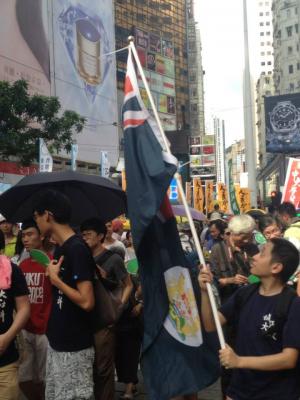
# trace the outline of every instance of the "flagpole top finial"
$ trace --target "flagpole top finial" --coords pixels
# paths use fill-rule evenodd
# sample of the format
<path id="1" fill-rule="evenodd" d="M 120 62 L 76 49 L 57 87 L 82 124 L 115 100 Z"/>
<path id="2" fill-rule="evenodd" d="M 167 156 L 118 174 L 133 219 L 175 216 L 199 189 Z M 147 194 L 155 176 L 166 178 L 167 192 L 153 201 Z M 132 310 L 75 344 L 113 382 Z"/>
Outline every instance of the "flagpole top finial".
<path id="1" fill-rule="evenodd" d="M 134 42 L 134 36 L 129 36 L 128 39 L 129 44 L 130 42 Z"/>

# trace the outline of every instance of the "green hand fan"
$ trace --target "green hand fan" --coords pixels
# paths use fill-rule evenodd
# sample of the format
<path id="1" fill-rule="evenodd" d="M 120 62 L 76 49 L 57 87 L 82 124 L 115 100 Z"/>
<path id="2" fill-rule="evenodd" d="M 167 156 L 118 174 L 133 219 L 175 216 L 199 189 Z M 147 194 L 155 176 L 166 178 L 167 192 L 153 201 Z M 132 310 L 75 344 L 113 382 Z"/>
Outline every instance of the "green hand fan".
<path id="1" fill-rule="evenodd" d="M 130 274 L 135 275 L 137 274 L 138 270 L 138 263 L 136 258 L 134 259 L 132 259 L 128 261 L 127 266 L 127 270 Z"/>
<path id="2" fill-rule="evenodd" d="M 267 241 L 264 235 L 260 232 L 256 232 L 255 235 L 255 239 L 258 244 L 263 245 L 261 244 L 266 244 L 267 242 Z"/>
<path id="3" fill-rule="evenodd" d="M 248 281 L 250 284 L 256 283 L 259 283 L 260 282 L 260 278 L 255 275 L 251 274 L 250 276 L 249 274 Z"/>
<path id="4" fill-rule="evenodd" d="M 32 249 L 31 251 L 30 249 L 30 254 L 31 258 L 40 264 L 46 267 L 48 266 L 51 260 L 50 259 L 46 253 L 40 250 L 36 249 Z"/>

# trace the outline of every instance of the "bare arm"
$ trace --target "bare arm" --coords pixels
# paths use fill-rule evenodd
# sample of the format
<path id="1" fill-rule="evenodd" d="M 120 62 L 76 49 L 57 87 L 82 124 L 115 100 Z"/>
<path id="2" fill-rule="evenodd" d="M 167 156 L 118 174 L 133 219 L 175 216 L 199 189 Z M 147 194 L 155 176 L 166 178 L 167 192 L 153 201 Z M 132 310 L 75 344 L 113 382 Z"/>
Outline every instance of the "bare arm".
<path id="1" fill-rule="evenodd" d="M 221 364 L 227 368 L 234 368 L 249 369 L 265 371 L 272 371 L 292 369 L 296 367 L 297 362 L 299 354 L 298 349 L 290 348 L 286 348 L 281 352 L 276 354 L 264 356 L 251 356 L 247 357 L 239 356 L 227 345 L 225 349 L 219 351 Z"/>
<path id="2" fill-rule="evenodd" d="M 216 331 L 216 328 L 211 307 L 209 297 L 207 292 L 206 283 L 212 283 L 212 273 L 207 270 L 202 269 L 200 273 L 198 278 L 201 291 L 201 314 L 205 330 L 208 332 Z M 219 318 L 222 326 L 227 322 L 226 321 L 225 317 L 219 312 L 218 313 Z"/>
<path id="3" fill-rule="evenodd" d="M 94 295 L 93 286 L 91 281 L 78 281 L 76 285 L 77 289 L 72 288 L 61 280 L 59 276 L 59 271 L 63 260 L 62 256 L 59 261 L 52 260 L 48 266 L 46 272 L 50 279 L 52 284 L 60 290 L 74 303 L 86 311 L 91 311 L 94 307 L 95 302 Z"/>
<path id="4" fill-rule="evenodd" d="M 122 282 L 124 286 L 121 300 L 122 304 L 126 304 L 128 301 L 131 293 L 133 289 L 133 284 L 131 278 L 129 274 L 127 274 L 125 278 L 124 278 Z"/>
<path id="5" fill-rule="evenodd" d="M 16 312 L 13 323 L 10 327 L 4 334 L 0 335 L 0 356 L 4 352 L 9 345 L 14 339 L 21 330 L 24 327 L 28 320 L 30 315 L 30 306 L 29 299 L 27 295 L 23 296 L 19 296 L 15 298 Z"/>

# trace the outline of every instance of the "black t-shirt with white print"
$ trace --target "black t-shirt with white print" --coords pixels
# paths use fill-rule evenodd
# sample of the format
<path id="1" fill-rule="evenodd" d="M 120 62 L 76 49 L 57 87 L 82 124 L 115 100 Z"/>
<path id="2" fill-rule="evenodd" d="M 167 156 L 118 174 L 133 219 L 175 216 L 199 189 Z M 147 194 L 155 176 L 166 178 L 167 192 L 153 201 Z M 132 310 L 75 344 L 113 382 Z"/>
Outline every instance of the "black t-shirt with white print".
<path id="1" fill-rule="evenodd" d="M 55 351 L 68 352 L 79 351 L 90 347 L 93 343 L 93 333 L 91 321 L 91 313 L 84 310 L 74 303 L 53 285 L 52 308 L 48 324 L 47 335 L 50 345 Z M 78 235 L 74 235 L 64 242 L 62 246 L 57 248 L 54 255 L 54 259 L 58 260 L 63 254 L 64 258 L 59 275 L 63 282 L 72 288 L 77 289 L 77 283 L 81 281 L 93 281 L 96 267 L 90 250 L 82 239 Z"/>
<path id="2" fill-rule="evenodd" d="M 294 348 L 300 350 L 300 298 L 296 297 L 293 302 L 289 310 L 286 322 L 283 327 L 282 338 L 278 338 L 276 334 L 269 337 L 264 336 L 268 329 L 276 325 L 274 314 L 279 295 L 269 296 L 263 296 L 256 292 L 247 300 L 240 311 L 237 324 L 236 339 L 234 349 L 239 356 L 264 356 L 271 355 L 282 352 L 283 348 Z M 275 371 L 264 371 L 245 369 L 234 369 L 227 394 L 233 400 L 298 400 L 300 396 L 300 392 L 299 367 L 294 369 Z M 237 302 L 236 297 L 243 288 L 241 288 L 221 307 L 220 311 L 224 316 L 229 324 L 236 322 L 237 306 Z"/>
<path id="3" fill-rule="evenodd" d="M 12 264 L 11 287 L 8 289 L 0 289 L 0 335 L 4 334 L 11 326 L 13 322 L 13 315 L 15 308 L 15 298 L 17 297 L 24 296 L 29 294 L 25 278 L 22 272 L 16 265 Z M 12 363 L 18 360 L 19 355 L 14 341 L 12 341 L 4 353 L 0 355 L 0 367 L 2 367 Z"/>

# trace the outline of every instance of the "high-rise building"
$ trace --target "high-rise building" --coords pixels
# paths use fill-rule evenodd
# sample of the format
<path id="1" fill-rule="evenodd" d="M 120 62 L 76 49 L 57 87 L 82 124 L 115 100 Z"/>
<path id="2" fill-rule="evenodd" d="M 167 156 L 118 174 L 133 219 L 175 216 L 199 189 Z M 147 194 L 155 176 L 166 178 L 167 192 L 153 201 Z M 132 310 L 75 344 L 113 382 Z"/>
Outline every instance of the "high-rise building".
<path id="1" fill-rule="evenodd" d="M 189 101 L 188 78 L 187 49 L 186 8 L 186 2 L 182 0 L 169 1 L 161 0 L 115 0 L 115 30 L 116 48 L 120 49 L 128 45 L 127 37 L 131 35 L 135 36 L 135 44 L 155 101 L 161 120 L 166 131 L 185 130 L 189 125 Z M 120 100 L 122 95 L 126 66 L 127 52 L 118 52 L 117 57 L 117 78 Z M 147 98 L 142 89 L 142 95 L 147 107 Z M 142 82 L 140 86 L 143 89 Z"/>
<path id="2" fill-rule="evenodd" d="M 225 183 L 225 175 L 226 177 L 225 168 L 225 123 L 224 121 L 217 118 L 215 118 L 214 121 L 215 144 L 216 150 L 216 168 L 217 182 L 224 183 Z"/>
<path id="3" fill-rule="evenodd" d="M 299 30 L 300 26 L 300 0 L 274 0 L 273 5 L 274 44 L 274 74 L 275 94 L 284 94 L 300 92 L 300 34 Z"/>
<path id="4" fill-rule="evenodd" d="M 202 63 L 202 56 L 201 52 L 202 50 L 200 32 L 194 17 L 194 0 L 187 0 L 187 33 L 188 55 L 189 92 L 190 98 L 190 126 L 191 136 L 203 136 L 205 133 L 204 99 L 204 92 L 203 75 L 204 73 Z"/>
<path id="5" fill-rule="evenodd" d="M 240 182 L 241 174 L 246 172 L 245 155 L 245 140 L 244 139 L 237 141 L 227 148 L 226 149 L 226 159 L 227 165 L 230 159 L 232 162 L 232 179 L 234 184 L 236 184 L 240 185 Z"/>

